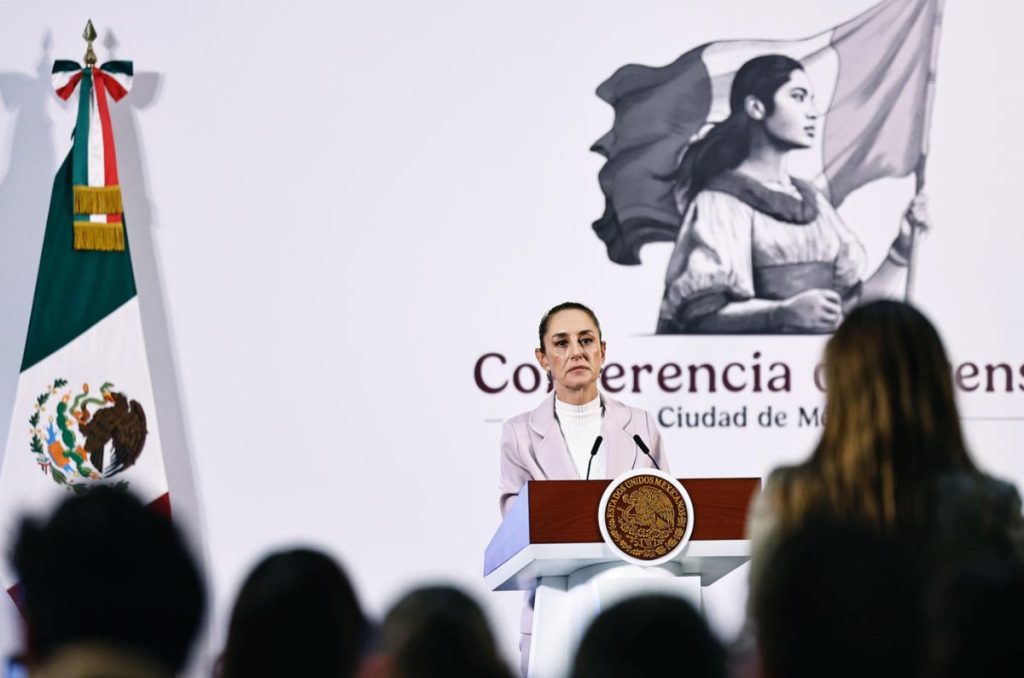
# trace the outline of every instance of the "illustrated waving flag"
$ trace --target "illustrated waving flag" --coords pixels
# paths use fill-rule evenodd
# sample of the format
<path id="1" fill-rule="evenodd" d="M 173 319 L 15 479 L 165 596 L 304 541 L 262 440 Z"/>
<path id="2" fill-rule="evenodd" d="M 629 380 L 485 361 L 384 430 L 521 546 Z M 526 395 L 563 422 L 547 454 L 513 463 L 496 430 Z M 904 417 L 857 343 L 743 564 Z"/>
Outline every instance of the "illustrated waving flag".
<path id="1" fill-rule="evenodd" d="M 42 510 L 69 493 L 87 492 L 98 484 L 128 487 L 144 501 L 168 512 L 170 505 L 130 252 L 126 235 L 107 96 L 117 101 L 130 87 L 131 62 L 118 62 L 82 68 L 70 61 L 57 61 L 53 78 L 59 96 L 66 99 L 77 89 L 80 99 L 73 147 L 55 177 L 12 420 L 0 474 L 0 534 L 8 545 L 18 518 L 27 511 Z M 4 560 L 1 583 L 18 601 L 14 577 Z"/>
<path id="2" fill-rule="evenodd" d="M 623 66 L 598 88 L 597 95 L 615 108 L 614 127 L 591 148 L 608 158 L 598 177 L 606 202 L 605 213 L 592 227 L 606 244 L 610 260 L 623 264 L 640 264 L 639 249 L 650 241 L 675 241 L 682 218 L 676 198 L 675 171 L 687 146 L 712 124 L 727 118 L 729 92 L 735 72 L 749 59 L 766 54 L 784 54 L 801 62 L 814 85 L 824 120 L 820 142 L 813 149 L 795 154 L 790 169 L 794 175 L 814 180 L 837 207 L 855 189 L 878 178 L 905 176 L 922 168 L 927 139 L 942 0 L 884 0 L 858 17 L 818 35 L 799 41 L 746 40 L 713 42 L 688 51 L 667 67 Z"/>

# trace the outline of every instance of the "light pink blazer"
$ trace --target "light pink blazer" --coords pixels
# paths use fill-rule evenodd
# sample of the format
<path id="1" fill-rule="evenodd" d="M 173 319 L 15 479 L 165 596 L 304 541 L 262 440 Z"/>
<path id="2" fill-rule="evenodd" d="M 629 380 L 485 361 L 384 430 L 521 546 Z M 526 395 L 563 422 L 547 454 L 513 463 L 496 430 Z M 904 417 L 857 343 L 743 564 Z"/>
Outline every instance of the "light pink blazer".
<path id="1" fill-rule="evenodd" d="M 580 479 L 554 413 L 554 392 L 534 410 L 515 416 L 504 423 L 502 428 L 499 488 L 501 513 L 505 516 L 525 482 L 529 480 Z M 601 453 L 606 455 L 606 478 L 613 478 L 628 470 L 653 466 L 650 458 L 641 451 L 633 439 L 636 434 L 645 442 L 662 470 L 669 471 L 657 425 L 652 416 L 644 410 L 631 407 L 601 394 L 604 410 Z"/>

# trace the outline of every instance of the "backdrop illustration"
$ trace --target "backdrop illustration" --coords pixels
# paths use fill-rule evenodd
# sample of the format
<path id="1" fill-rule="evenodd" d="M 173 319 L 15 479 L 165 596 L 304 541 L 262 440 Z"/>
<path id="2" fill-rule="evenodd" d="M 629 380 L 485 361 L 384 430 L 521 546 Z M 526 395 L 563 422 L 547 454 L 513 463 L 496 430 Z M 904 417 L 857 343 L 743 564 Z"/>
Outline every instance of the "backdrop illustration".
<path id="1" fill-rule="evenodd" d="M 589 150 L 622 120 L 601 85 L 627 63 L 662 68 L 703 45 L 709 102 L 721 101 L 723 80 L 743 62 L 715 57 L 725 40 L 800 42 L 825 35 L 800 54 L 814 83 L 824 132 L 790 157 L 794 175 L 812 181 L 836 159 L 834 103 L 862 113 L 871 107 L 857 93 L 843 100 L 844 51 L 831 33 L 878 4 L 875 0 L 753 0 L 601 2 L 292 3 L 288 6 L 215 0 L 193 5 L 96 1 L 87 9 L 62 1 L 5 4 L 0 69 L 0 441 L 28 429 L 14 403 L 53 178 L 70 147 L 76 107 L 55 97 L 49 79 L 54 59 L 82 59 L 85 19 L 96 23 L 98 58 L 134 60 L 135 86 L 112 110 L 127 225 L 164 462 L 175 514 L 189 532 L 210 575 L 213 599 L 209 648 L 219 648 L 230 603 L 246 570 L 268 549 L 297 542 L 322 545 L 343 560 L 370 611 L 377 614 L 413 583 L 440 579 L 464 585 L 485 603 L 509 657 L 515 657 L 520 597 L 485 591 L 482 578 L 483 549 L 499 522 L 497 481 L 500 421 L 537 405 L 547 390 L 533 359 L 538 320 L 547 307 L 572 298 L 595 308 L 609 347 L 603 385 L 614 397 L 657 414 L 672 469 L 680 477 L 756 476 L 808 454 L 820 430 L 821 391 L 815 373 L 825 334 L 655 334 L 678 230 L 672 211 L 686 203 L 663 199 L 657 221 L 671 236 L 646 239 L 631 266 L 617 262 L 600 227 L 610 196 L 605 156 Z M 968 439 L 979 466 L 1021 484 L 1024 480 L 1024 310 L 1019 301 L 1022 236 L 1016 195 L 1024 178 L 1017 118 L 1024 96 L 1017 49 L 1024 11 L 1011 3 L 981 5 L 948 0 L 935 61 L 923 28 L 916 54 L 935 67 L 926 184 L 931 228 L 914 249 L 912 299 L 936 322 L 951 352 Z M 846 182 L 836 213 L 863 246 L 867 269 L 882 263 L 916 189 L 912 166 Z M 710 587 L 706 613 L 723 638 L 735 633 L 743 617 L 746 569 L 742 568 Z M 0 632 L 4 652 L 18 644 L 13 605 L 3 598 Z M 889 0 L 925 18 L 937 15 L 937 1 Z M 727 111 L 710 105 L 687 141 Z M 906 82 L 928 82 L 911 68 Z M 613 215 L 627 228 L 630 211 Z"/>

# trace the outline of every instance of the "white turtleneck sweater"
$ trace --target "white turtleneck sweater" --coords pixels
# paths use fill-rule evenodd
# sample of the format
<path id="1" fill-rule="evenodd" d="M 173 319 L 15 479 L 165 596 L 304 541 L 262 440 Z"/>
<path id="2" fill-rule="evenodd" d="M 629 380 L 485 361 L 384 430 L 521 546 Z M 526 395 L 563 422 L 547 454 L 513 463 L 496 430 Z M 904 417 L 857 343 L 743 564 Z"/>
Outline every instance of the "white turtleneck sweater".
<path id="1" fill-rule="evenodd" d="M 602 418 L 603 414 L 600 395 L 593 400 L 582 405 L 572 405 L 555 398 L 555 412 L 564 440 L 576 467 L 579 479 L 587 479 L 587 467 L 591 463 L 589 476 L 592 480 L 605 478 L 606 458 L 604 443 L 591 462 L 590 455 L 596 437 L 602 434 Z"/>

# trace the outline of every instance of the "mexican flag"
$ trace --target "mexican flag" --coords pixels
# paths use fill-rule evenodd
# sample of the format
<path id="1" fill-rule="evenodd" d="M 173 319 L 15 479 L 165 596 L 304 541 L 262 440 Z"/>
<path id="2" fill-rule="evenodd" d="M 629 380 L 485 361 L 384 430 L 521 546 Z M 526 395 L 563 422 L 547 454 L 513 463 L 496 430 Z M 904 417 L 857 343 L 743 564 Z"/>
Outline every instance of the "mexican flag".
<path id="1" fill-rule="evenodd" d="M 790 170 L 797 177 L 815 181 L 836 207 L 858 187 L 880 178 L 905 176 L 916 170 L 923 175 L 942 6 L 942 0 L 883 0 L 863 14 L 811 37 L 796 41 L 746 40 L 712 42 L 692 49 L 664 68 L 627 64 L 598 87 L 597 95 L 615 109 L 614 127 L 591 147 L 607 159 L 598 179 L 606 200 L 605 214 L 593 224 L 595 232 L 606 243 L 610 260 L 623 264 L 640 264 L 639 249 L 647 242 L 676 240 L 681 223 L 674 173 L 687 147 L 711 126 L 729 116 L 729 92 L 735 72 L 750 59 L 767 54 L 782 54 L 800 61 L 814 86 L 822 132 L 814 148 L 793 154 Z"/>
<path id="2" fill-rule="evenodd" d="M 155 507 L 169 512 L 170 504 L 132 264 L 123 219 L 112 134 L 105 95 L 114 83 L 93 66 L 83 69 L 70 62 L 57 62 L 53 76 L 59 94 L 69 96 L 76 83 L 81 97 L 73 147 L 55 176 L 12 419 L 0 474 L 0 537 L 8 548 L 20 518 L 27 512 L 48 511 L 57 500 L 102 484 L 124 487 Z M 0 570 L 3 586 L 18 600 L 15 578 L 4 558 Z M 130 63 L 117 61 L 117 85 L 126 93 L 130 83 Z M 84 232 L 75 222 L 89 222 Z"/>

